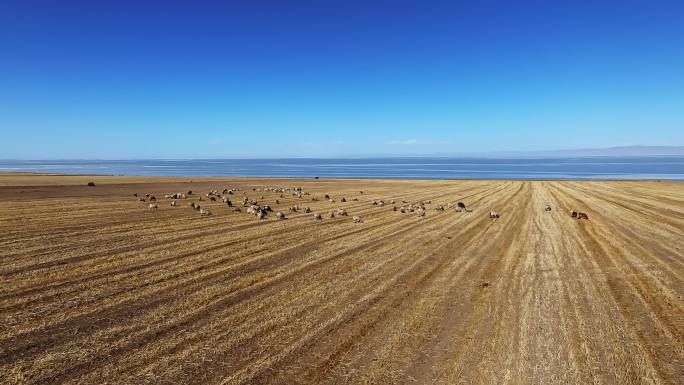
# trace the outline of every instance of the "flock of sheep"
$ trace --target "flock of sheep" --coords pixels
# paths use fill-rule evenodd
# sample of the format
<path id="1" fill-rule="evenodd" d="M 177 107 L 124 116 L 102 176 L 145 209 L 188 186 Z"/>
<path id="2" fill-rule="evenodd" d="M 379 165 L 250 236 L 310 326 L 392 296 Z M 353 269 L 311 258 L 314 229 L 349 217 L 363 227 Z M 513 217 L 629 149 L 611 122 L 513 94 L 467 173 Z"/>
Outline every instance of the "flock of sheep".
<path id="1" fill-rule="evenodd" d="M 240 208 L 234 205 L 230 197 L 238 192 L 242 193 L 241 205 L 246 208 L 246 212 L 261 220 L 265 219 L 274 211 L 269 205 L 259 204 L 258 200 L 248 198 L 247 193 L 238 188 L 234 189 L 225 188 L 220 194 L 218 190 L 211 190 L 204 196 L 208 202 L 218 202 L 219 200 L 234 212 L 243 212 Z M 420 217 L 424 217 L 427 211 L 425 206 L 431 204 L 430 200 L 414 202 L 408 202 L 402 199 L 400 207 L 395 200 L 391 200 L 392 210 L 401 213 L 414 213 Z M 308 192 L 304 192 L 302 187 L 272 188 L 253 188 L 252 191 L 256 193 L 267 192 L 277 194 L 281 200 L 286 193 L 291 193 L 293 197 L 300 198 L 312 195 Z M 438 212 L 443 212 L 449 209 L 453 209 L 457 212 L 472 212 L 462 201 L 455 204 L 438 205 L 433 209 Z M 169 206 L 180 207 L 178 200 L 186 199 L 194 194 L 191 190 L 186 193 L 165 194 L 164 198 L 171 201 Z M 145 198 L 135 193 L 134 196 L 141 202 L 149 202 L 148 210 L 155 210 L 159 208 L 156 197 L 152 194 L 145 194 Z M 212 216 L 212 211 L 196 202 L 192 202 L 188 205 L 202 216 Z M 347 209 L 339 208 L 326 213 L 327 218 L 342 217 L 348 217 Z M 306 206 L 300 208 L 298 204 L 288 208 L 288 213 L 312 213 L 311 207 Z M 583 212 L 571 211 L 571 217 L 578 219 L 588 219 L 588 215 Z M 286 213 L 277 210 L 274 215 L 277 220 L 287 219 Z M 385 206 L 384 200 L 371 200 L 370 205 L 381 207 Z M 496 211 L 492 209 L 489 213 L 489 218 L 497 219 L 501 215 Z M 351 220 L 355 223 L 363 223 L 361 216 L 353 216 Z M 312 214 L 315 220 L 321 220 L 325 216 L 317 212 Z M 336 203 L 335 199 L 327 194 L 323 197 L 331 203 Z M 551 211 L 551 206 L 546 204 L 543 211 Z M 311 196 L 311 201 L 319 201 L 318 196 Z M 341 197 L 340 202 L 347 202 L 346 197 Z M 275 204 L 280 204 L 280 199 L 275 199 Z M 198 201 L 204 201 L 204 197 L 200 196 Z M 351 201 L 359 201 L 356 196 Z M 262 194 L 260 200 L 265 199 Z"/>

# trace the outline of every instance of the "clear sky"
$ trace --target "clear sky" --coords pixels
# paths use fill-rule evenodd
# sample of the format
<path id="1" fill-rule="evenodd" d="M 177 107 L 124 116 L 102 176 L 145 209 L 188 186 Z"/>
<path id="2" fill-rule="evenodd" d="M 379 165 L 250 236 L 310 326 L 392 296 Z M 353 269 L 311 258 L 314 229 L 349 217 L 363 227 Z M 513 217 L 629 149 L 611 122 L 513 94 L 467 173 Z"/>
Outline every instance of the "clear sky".
<path id="1" fill-rule="evenodd" d="M 166 1 L 61 1 L 0 0 L 0 158 L 143 158 L 434 155 L 487 151 L 560 149 L 629 145 L 684 145 L 684 1 L 444 1 Z"/>

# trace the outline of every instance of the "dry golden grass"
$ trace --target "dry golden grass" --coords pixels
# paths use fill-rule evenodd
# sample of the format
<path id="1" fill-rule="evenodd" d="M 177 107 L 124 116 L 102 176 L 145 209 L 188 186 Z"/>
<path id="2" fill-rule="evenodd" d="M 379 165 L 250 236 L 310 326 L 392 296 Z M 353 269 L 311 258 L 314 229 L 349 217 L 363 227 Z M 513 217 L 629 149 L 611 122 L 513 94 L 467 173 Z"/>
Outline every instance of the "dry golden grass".
<path id="1" fill-rule="evenodd" d="M 5 174 L 0 179 L 0 384 L 137 384 L 152 383 L 245 384 L 290 383 L 369 384 L 683 384 L 684 371 L 684 184 L 673 182 L 582 182 L 329 180 L 90 177 Z M 232 213 L 221 203 L 201 202 L 214 213 L 204 218 L 187 206 L 208 190 L 235 186 L 280 211 L 295 203 L 325 214 L 333 208 L 346 208 L 350 216 L 314 221 L 312 214 L 288 214 L 289 220 L 258 220 L 244 212 Z M 425 218 L 392 211 L 392 205 L 370 206 L 373 199 L 417 201 L 431 199 Z M 253 192 L 251 188 L 301 186 L 315 196 L 332 195 L 337 203 L 285 196 L 278 205 L 274 192 Z M 198 194 L 171 208 L 163 194 L 191 190 Z M 150 211 L 131 194 L 155 193 L 160 210 Z M 435 205 L 464 201 L 474 212 L 434 211 Z M 587 212 L 590 220 L 576 221 L 567 214 L 573 209 Z M 497 221 L 487 217 L 492 208 L 502 215 Z M 363 216 L 362 224 L 352 223 L 353 214 Z"/>

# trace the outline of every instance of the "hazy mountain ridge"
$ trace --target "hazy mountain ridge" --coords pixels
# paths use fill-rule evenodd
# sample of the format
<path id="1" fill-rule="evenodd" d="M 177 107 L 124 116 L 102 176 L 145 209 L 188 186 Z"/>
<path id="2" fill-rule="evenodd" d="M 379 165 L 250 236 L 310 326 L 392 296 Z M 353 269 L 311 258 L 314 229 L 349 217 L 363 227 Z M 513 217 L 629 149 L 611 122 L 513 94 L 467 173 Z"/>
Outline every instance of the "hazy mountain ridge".
<path id="1" fill-rule="evenodd" d="M 684 146 L 617 146 L 606 148 L 553 150 L 531 151 L 506 151 L 482 153 L 475 153 L 467 154 L 467 156 L 498 157 L 510 157 L 514 158 L 525 157 L 541 157 L 556 158 L 579 157 L 627 157 L 631 156 L 635 157 L 646 156 L 684 156 Z"/>

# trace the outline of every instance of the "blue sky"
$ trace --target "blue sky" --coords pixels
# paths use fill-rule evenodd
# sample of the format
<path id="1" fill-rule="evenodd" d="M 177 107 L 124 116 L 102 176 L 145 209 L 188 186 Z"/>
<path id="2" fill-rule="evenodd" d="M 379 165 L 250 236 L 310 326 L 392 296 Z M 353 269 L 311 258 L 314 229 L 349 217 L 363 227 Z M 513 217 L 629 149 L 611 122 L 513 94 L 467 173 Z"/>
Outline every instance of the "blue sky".
<path id="1" fill-rule="evenodd" d="M 143 158 L 442 155 L 489 151 L 561 149 L 631 145 L 684 145 L 684 1 L 542 1 L 532 2 L 486 1 L 413 2 L 397 1 L 217 1 L 199 2 L 55 1 L 7 0 L 0 2 L 0 158 Z"/>

